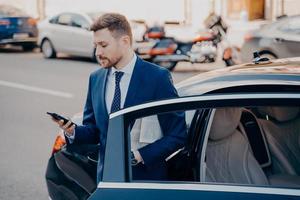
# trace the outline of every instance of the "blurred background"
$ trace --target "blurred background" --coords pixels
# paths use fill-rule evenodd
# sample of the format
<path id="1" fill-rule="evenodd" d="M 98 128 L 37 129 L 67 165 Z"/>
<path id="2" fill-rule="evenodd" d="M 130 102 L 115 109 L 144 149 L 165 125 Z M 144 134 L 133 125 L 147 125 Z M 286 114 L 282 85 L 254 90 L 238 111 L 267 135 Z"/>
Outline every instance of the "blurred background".
<path id="1" fill-rule="evenodd" d="M 98 68 L 97 60 L 94 56 L 94 48 L 92 42 L 92 34 L 88 29 L 89 25 L 100 15 L 106 12 L 119 12 L 125 15 L 130 21 L 134 36 L 134 49 L 140 57 L 169 69 L 173 77 L 175 84 L 196 74 L 245 62 L 251 62 L 253 52 L 258 51 L 261 55 L 272 59 L 277 58 L 300 56 L 300 0 L 294 0 L 137 0 L 0 0 L 0 161 L 0 199 L 48 199 L 48 195 L 44 177 L 47 163 L 52 151 L 52 146 L 59 130 L 46 114 L 47 110 L 71 117 L 82 110 L 85 102 L 89 74 Z"/>

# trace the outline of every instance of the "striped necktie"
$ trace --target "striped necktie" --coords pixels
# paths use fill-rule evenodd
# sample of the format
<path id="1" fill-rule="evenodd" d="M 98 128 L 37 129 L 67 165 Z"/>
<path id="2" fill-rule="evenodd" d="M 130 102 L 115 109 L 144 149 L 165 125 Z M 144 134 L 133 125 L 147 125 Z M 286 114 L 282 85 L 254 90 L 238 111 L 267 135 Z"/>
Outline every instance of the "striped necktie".
<path id="1" fill-rule="evenodd" d="M 124 72 L 122 72 L 116 71 L 115 74 L 115 89 L 114 96 L 111 107 L 111 113 L 115 112 L 119 110 L 120 110 L 121 98 L 120 82 L 122 77 L 124 74 Z"/>

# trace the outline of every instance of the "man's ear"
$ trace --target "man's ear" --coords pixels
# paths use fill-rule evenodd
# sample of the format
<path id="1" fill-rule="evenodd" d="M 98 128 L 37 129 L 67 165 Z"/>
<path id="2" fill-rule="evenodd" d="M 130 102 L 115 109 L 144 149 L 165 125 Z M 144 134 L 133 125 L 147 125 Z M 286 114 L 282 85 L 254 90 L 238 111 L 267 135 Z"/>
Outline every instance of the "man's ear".
<path id="1" fill-rule="evenodd" d="M 121 35 L 121 40 L 123 44 L 127 46 L 131 46 L 131 44 L 130 37 L 127 35 L 123 35 L 122 37 Z"/>

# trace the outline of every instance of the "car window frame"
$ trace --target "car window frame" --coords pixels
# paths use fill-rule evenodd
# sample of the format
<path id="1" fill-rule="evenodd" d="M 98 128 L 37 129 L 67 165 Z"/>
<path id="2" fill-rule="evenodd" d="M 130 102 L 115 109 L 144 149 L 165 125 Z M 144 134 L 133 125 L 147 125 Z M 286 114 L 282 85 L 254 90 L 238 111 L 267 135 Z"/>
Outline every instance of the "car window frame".
<path id="1" fill-rule="evenodd" d="M 269 101 L 272 100 L 272 105 L 283 105 L 283 99 L 289 100 L 290 104 L 288 105 L 299 105 L 298 101 L 292 99 L 300 100 L 300 94 L 296 93 L 285 93 L 284 98 L 281 93 L 262 93 L 258 94 L 215 94 L 199 96 L 185 97 L 178 98 L 153 102 L 131 107 L 117 112 L 110 115 L 110 120 L 108 130 L 108 132 L 118 132 L 118 134 L 108 134 L 107 141 L 107 148 L 106 148 L 103 178 L 103 181 L 132 182 L 131 173 L 130 159 L 130 136 L 128 132 L 124 127 L 128 127 L 130 122 L 135 119 L 152 115 L 157 114 L 157 111 L 164 113 L 165 112 L 170 112 L 184 110 L 217 108 L 220 107 L 235 107 L 239 106 L 243 107 L 257 105 L 270 105 Z M 112 167 L 116 170 L 109 171 Z M 110 145 L 114 147 L 112 150 Z M 118 165 L 118 169 L 114 168 Z M 119 134 L 119 127 L 121 131 Z M 122 172 L 115 172 L 120 170 Z"/>
<path id="2" fill-rule="evenodd" d="M 239 94 L 216 94 L 199 96 L 185 97 L 174 99 L 165 100 L 148 103 L 135 106 L 124 109 L 110 115 L 110 119 L 107 138 L 103 176 L 102 180 L 98 185 L 96 192 L 91 197 L 92 200 L 109 191 L 113 196 L 115 192 L 123 189 L 127 192 L 131 191 L 142 192 L 153 190 L 158 192 L 162 190 L 166 193 L 180 190 L 189 194 L 193 191 L 196 191 L 198 199 L 201 192 L 211 192 L 211 197 L 221 193 L 227 195 L 239 193 L 239 195 L 250 195 L 252 194 L 264 197 L 264 195 L 268 195 L 268 199 L 274 199 L 274 195 L 280 195 L 275 197 L 281 198 L 284 196 L 287 198 L 295 197 L 296 200 L 300 195 L 300 190 L 291 188 L 281 188 L 252 185 L 228 184 L 219 183 L 187 182 L 155 181 L 132 181 L 131 176 L 131 169 L 129 153 L 130 153 L 130 138 L 128 132 L 124 130 L 124 124 L 128 123 L 125 118 L 132 117 L 136 118 L 147 115 L 147 116 L 155 114 L 158 110 L 163 112 L 170 111 L 175 111 L 182 110 L 182 108 L 189 109 L 230 107 L 264 106 L 271 104 L 275 106 L 285 105 L 287 104 L 282 102 L 288 102 L 290 106 L 300 106 L 300 93 L 295 92 L 293 93 L 285 93 L 285 96 L 280 93 Z M 177 192 L 172 195 L 177 199 Z M 121 127 L 121 132 L 117 129 Z M 113 140 L 117 139 L 117 143 Z M 108 134 L 113 132 L 115 134 Z"/>
<path id="3" fill-rule="evenodd" d="M 104 182 L 100 182 L 95 192 L 89 198 L 89 200 L 96 200 L 100 199 L 104 200 L 109 199 L 120 199 L 121 196 L 123 200 L 140 199 L 155 200 L 159 198 L 164 198 L 176 200 L 186 199 L 193 200 L 230 199 L 239 199 L 250 200 L 254 199 L 277 200 L 294 200 L 299 199 L 300 193 L 299 189 L 272 188 L 266 187 L 237 186 L 231 185 L 210 184 L 202 183 L 197 184 L 183 183 L 174 183 L 170 184 L 160 183 L 142 183 Z"/>

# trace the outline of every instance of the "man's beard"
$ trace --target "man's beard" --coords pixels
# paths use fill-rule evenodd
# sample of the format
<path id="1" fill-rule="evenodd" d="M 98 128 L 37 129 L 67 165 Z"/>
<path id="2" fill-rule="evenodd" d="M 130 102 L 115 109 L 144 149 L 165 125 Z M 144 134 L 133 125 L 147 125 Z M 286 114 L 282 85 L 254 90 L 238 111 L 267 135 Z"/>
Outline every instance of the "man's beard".
<path id="1" fill-rule="evenodd" d="M 106 57 L 102 57 L 102 59 L 100 56 L 101 66 L 102 66 L 106 68 L 110 68 L 115 66 L 119 63 L 122 58 L 122 56 L 119 56 L 119 57 L 111 59 L 110 59 Z M 103 64 L 102 61 L 107 62 L 107 64 Z"/>

